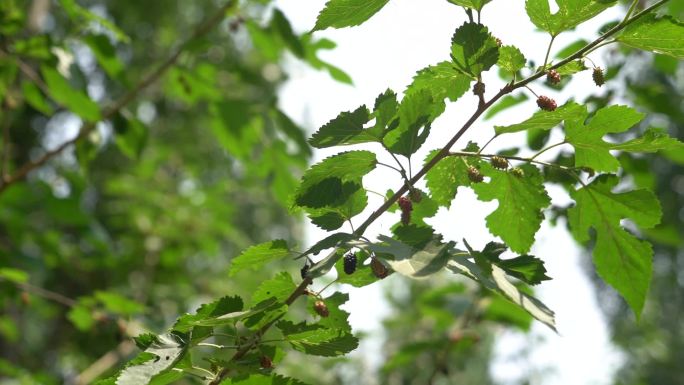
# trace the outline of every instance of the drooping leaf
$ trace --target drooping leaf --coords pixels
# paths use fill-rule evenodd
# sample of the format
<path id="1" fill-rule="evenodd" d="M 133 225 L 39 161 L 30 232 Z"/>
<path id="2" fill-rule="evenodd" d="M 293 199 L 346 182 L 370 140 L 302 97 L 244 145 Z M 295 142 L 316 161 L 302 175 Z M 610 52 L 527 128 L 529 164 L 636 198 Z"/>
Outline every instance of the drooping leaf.
<path id="1" fill-rule="evenodd" d="M 377 163 L 375 154 L 369 151 L 352 151 L 342 153 L 329 157 L 314 165 L 305 172 L 300 185 L 295 194 L 295 203 L 300 206 L 315 208 L 340 205 L 347 201 L 357 190 L 353 185 L 359 185 L 362 177 L 375 168 Z"/>
<path id="2" fill-rule="evenodd" d="M 456 30 L 452 38 L 451 56 L 458 69 L 471 76 L 476 79 L 482 72 L 487 70 L 497 63 L 499 56 L 499 51 L 497 43 L 495 39 L 489 32 L 488 28 L 480 24 L 468 22 L 464 24 Z"/>
<path id="3" fill-rule="evenodd" d="M 322 30 L 330 27 L 337 28 L 341 28 L 360 25 L 367 20 L 384 7 L 389 0 L 329 0 L 326 4 L 324 9 L 318 15 L 313 31 Z"/>
<path id="4" fill-rule="evenodd" d="M 290 251 L 285 240 L 275 240 L 249 247 L 238 256 L 233 259 L 230 270 L 229 275 L 232 276 L 243 270 L 258 270 L 266 264 L 289 255 Z"/>
<path id="5" fill-rule="evenodd" d="M 559 10 L 555 14 L 551 14 L 548 0 L 526 0 L 526 10 L 528 15 L 535 26 L 542 30 L 546 31 L 555 36 L 564 31 L 572 29 L 602 12 L 606 9 L 615 5 L 618 0 L 556 0 Z"/>
<path id="6" fill-rule="evenodd" d="M 48 104 L 40 90 L 34 83 L 26 81 L 22 82 L 22 92 L 26 101 L 29 105 L 42 113 L 47 116 L 53 115 L 53 110 L 52 105 Z M 0 91 L 0 100 L 2 96 L 3 91 Z"/>
<path id="7" fill-rule="evenodd" d="M 619 167 L 619 162 L 609 151 L 614 146 L 602 140 L 606 134 L 624 132 L 642 120 L 644 115 L 629 107 L 616 105 L 603 108 L 597 111 L 594 117 L 585 126 L 584 121 L 585 116 L 581 116 L 577 119 L 566 120 L 565 130 L 566 134 L 566 141 L 575 148 L 575 166 L 580 167 L 588 167 L 598 171 L 617 171 Z"/>
<path id="8" fill-rule="evenodd" d="M 496 169 L 487 163 L 481 163 L 481 172 L 490 178 L 489 183 L 475 183 L 472 187 L 480 200 L 485 201 L 498 200 L 498 207 L 486 219 L 487 226 L 492 234 L 500 237 L 514 252 L 523 253 L 528 252 L 534 241 L 535 235 L 539 228 L 543 219 L 542 210 L 550 205 L 551 201 L 543 186 L 543 179 L 536 167 L 528 164 L 520 166 L 524 173 L 522 177 L 510 171 Z"/>
<path id="9" fill-rule="evenodd" d="M 213 302 L 201 305 L 194 314 L 186 314 L 179 317 L 173 327 L 173 330 L 179 332 L 184 333 L 188 332 L 201 321 L 213 318 L 217 318 L 223 315 L 241 311 L 243 308 L 243 302 L 241 298 L 237 296 L 225 296 Z"/>
<path id="10" fill-rule="evenodd" d="M 150 383 L 155 376 L 168 369 L 174 366 L 176 362 L 180 360 L 186 349 L 187 345 L 176 336 L 172 334 L 166 334 L 164 335 L 159 335 L 156 341 L 149 345 L 147 349 L 139 355 L 140 360 L 135 360 L 128 366 L 121 371 L 116 381 L 116 385 L 145 385 Z"/>
<path id="11" fill-rule="evenodd" d="M 616 36 L 616 40 L 626 45 L 636 48 L 672 56 L 680 59 L 684 59 L 684 23 L 671 16 L 656 17 L 653 13 L 645 16 L 633 23 L 627 26 L 621 33 Z"/>
<path id="12" fill-rule="evenodd" d="M 527 130 L 548 130 L 558 125 L 565 120 L 579 117 L 586 116 L 586 107 L 573 102 L 569 102 L 553 111 L 538 111 L 530 118 L 520 123 L 507 126 L 495 126 L 495 131 L 497 135 L 522 131 Z"/>
<path id="13" fill-rule="evenodd" d="M 499 48 L 499 55 L 498 59 L 497 64 L 501 69 L 511 74 L 515 74 L 520 70 L 525 67 L 526 61 L 525 57 L 517 47 L 511 46 L 504 46 Z"/>
<path id="14" fill-rule="evenodd" d="M 528 255 L 524 255 L 513 258 L 501 260 L 495 264 L 501 268 L 509 275 L 519 279 L 530 285 L 535 285 L 551 278 L 546 275 L 546 270 L 542 261 L 534 256 Z"/>
<path id="15" fill-rule="evenodd" d="M 312 246 L 296 258 L 297 259 L 304 257 L 311 254 L 316 255 L 323 250 L 335 247 L 340 244 L 358 238 L 354 235 L 349 233 L 343 233 L 339 233 L 331 234 L 322 240 L 318 242 Z"/>
<path id="16" fill-rule="evenodd" d="M 382 139 L 376 136 L 364 129 L 364 124 L 371 120 L 370 110 L 364 105 L 351 112 L 342 112 L 334 119 L 330 121 L 323 126 L 309 139 L 309 143 L 314 147 L 319 148 L 325 148 L 340 145 L 348 145 L 369 142 L 376 142 Z"/>
<path id="17" fill-rule="evenodd" d="M 504 271 L 496 265 L 492 265 L 491 274 L 484 273 L 478 265 L 467 258 L 467 253 L 455 253 L 447 266 L 447 268 L 457 274 L 462 274 L 478 282 L 488 289 L 501 293 L 507 299 L 526 311 L 535 318 L 548 326 L 555 331 L 555 316 L 553 311 L 537 299 L 521 291 L 508 280 Z"/>
<path id="18" fill-rule="evenodd" d="M 349 331 L 326 327 L 316 324 L 308 324 L 304 323 L 294 324 L 288 321 L 281 321 L 277 325 L 284 335 L 286 341 L 290 343 L 294 349 L 298 350 L 310 355 L 329 356 L 336 356 L 343 355 L 352 351 L 358 347 L 358 339 L 352 335 Z"/>
<path id="19" fill-rule="evenodd" d="M 261 374 L 251 374 L 245 377 L 241 376 L 234 378 L 229 378 L 221 382 L 221 385 L 309 385 L 304 382 L 277 374 L 273 374 L 269 376 Z"/>
<path id="20" fill-rule="evenodd" d="M 577 204 L 568 210 L 568 220 L 572 234 L 579 242 L 585 242 L 590 239 L 588 231 L 592 227 L 596 233 L 596 242 L 593 253 L 594 262 L 598 274 L 621 294 L 638 318 L 642 310 L 652 275 L 652 260 L 653 252 L 650 243 L 638 239 L 621 226 L 622 219 L 629 219 L 642 228 L 652 228 L 660 222 L 661 214 L 660 204 L 654 194 L 646 190 L 637 190 L 621 193 L 612 193 L 619 180 L 614 175 L 600 175 L 591 184 L 570 193 Z"/>
<path id="21" fill-rule="evenodd" d="M 439 239 L 435 239 L 419 250 L 387 236 L 381 235 L 378 237 L 379 243 L 363 242 L 359 242 L 356 246 L 377 254 L 388 256 L 382 260 L 387 263 L 394 271 L 411 278 L 425 278 L 441 270 L 447 263 L 449 259 L 449 253 L 454 245 L 454 242 L 442 243 Z"/>

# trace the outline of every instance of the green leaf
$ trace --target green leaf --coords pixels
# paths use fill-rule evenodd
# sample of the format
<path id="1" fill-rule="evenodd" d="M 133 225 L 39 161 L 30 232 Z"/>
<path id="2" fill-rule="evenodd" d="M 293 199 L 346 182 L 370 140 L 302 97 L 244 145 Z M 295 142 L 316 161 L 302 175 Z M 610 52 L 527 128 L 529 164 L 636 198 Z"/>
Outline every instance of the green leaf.
<path id="1" fill-rule="evenodd" d="M 684 143 L 681 142 L 674 138 L 669 137 L 663 129 L 655 128 L 649 128 L 642 136 L 623 143 L 615 144 L 611 144 L 611 149 L 629 152 L 654 152 L 662 150 L 667 151 L 677 151 L 684 152 Z"/>
<path id="2" fill-rule="evenodd" d="M 366 192 L 360 184 L 351 182 L 345 184 L 340 194 L 340 199 L 328 206 L 320 208 L 305 208 L 305 210 L 314 224 L 326 230 L 331 231 L 335 230 L 341 227 L 344 222 L 361 213 L 366 207 L 368 203 L 368 198 Z"/>
<path id="3" fill-rule="evenodd" d="M 549 32 L 553 37 L 564 31 L 572 29 L 578 25 L 592 18 L 617 3 L 617 0 L 556 0 L 559 10 L 555 14 L 551 14 L 548 0 L 526 0 L 526 9 L 527 13 L 534 25 L 540 29 Z"/>
<path id="4" fill-rule="evenodd" d="M 231 269 L 228 275 L 233 276 L 239 272 L 247 269 L 254 270 L 258 270 L 266 264 L 289 255 L 290 251 L 285 240 L 275 240 L 252 246 L 245 250 L 237 257 L 232 260 Z"/>
<path id="5" fill-rule="evenodd" d="M 498 59 L 497 64 L 501 69 L 509 73 L 514 74 L 525 67 L 526 61 L 524 56 L 517 47 L 511 46 L 503 46 L 499 48 L 499 55 Z"/>
<path id="6" fill-rule="evenodd" d="M 658 224 L 662 215 L 660 205 L 654 194 L 646 190 L 636 190 L 617 194 L 612 191 L 620 180 L 614 175 L 601 175 L 590 184 L 578 190 L 571 192 L 571 197 L 576 201 L 576 205 L 568 210 L 568 220 L 572 234 L 580 242 L 585 242 L 590 239 L 588 231 L 592 227 L 596 233 L 596 242 L 593 253 L 594 262 L 597 272 L 605 281 L 616 289 L 628 303 L 638 318 L 643 308 L 652 274 L 652 260 L 653 252 L 650 243 L 638 239 L 623 228 L 620 223 L 624 219 L 629 219 L 642 228 L 651 228 Z"/>
<path id="7" fill-rule="evenodd" d="M 326 4 L 324 9 L 319 13 L 316 23 L 312 31 L 322 30 L 330 27 L 337 28 L 341 28 L 360 25 L 371 17 L 386 5 L 389 0 L 329 0 Z"/>
<path id="8" fill-rule="evenodd" d="M 491 275 L 491 268 L 488 264 L 495 264 L 505 271 L 509 275 L 519 279 L 528 284 L 535 285 L 540 283 L 545 280 L 550 280 L 551 278 L 547 276 L 543 261 L 531 255 L 525 255 L 503 260 L 499 256 L 509 248 L 506 245 L 494 242 L 489 242 L 482 251 L 474 251 L 464 239 L 464 242 L 470 253 L 475 259 L 477 264 Z"/>
<path id="9" fill-rule="evenodd" d="M 342 153 L 329 157 L 314 165 L 305 172 L 300 185 L 295 193 L 295 202 L 298 206 L 316 208 L 321 208 L 327 206 L 340 206 L 347 202 L 350 197 L 358 191 L 353 185 L 359 185 L 363 176 L 374 169 L 377 163 L 375 154 L 369 151 L 353 151 Z"/>
<path id="10" fill-rule="evenodd" d="M 57 102 L 63 105 L 87 121 L 92 122 L 100 121 L 101 117 L 99 106 L 81 91 L 73 89 L 65 78 L 55 69 L 46 65 L 42 65 L 41 72 L 45 82 L 50 92 L 50 96 Z"/>
<path id="11" fill-rule="evenodd" d="M 115 132 L 115 142 L 122 153 L 132 159 L 138 159 L 140 156 L 146 144 L 148 136 L 148 130 L 144 124 L 134 116 L 123 116 L 122 114 L 118 114 L 114 119 L 113 123 Z"/>
<path id="12" fill-rule="evenodd" d="M 478 282 L 488 289 L 501 293 L 505 297 L 510 301 L 514 303 L 538 320 L 548 326 L 555 331 L 555 316 L 553 311 L 537 299 L 521 291 L 507 279 L 505 272 L 495 264 L 491 266 L 492 269 L 491 274 L 486 274 L 479 266 L 468 259 L 466 253 L 453 254 L 452 260 L 446 267 L 457 274 L 462 274 Z"/>
<path id="13" fill-rule="evenodd" d="M 399 107 L 398 115 L 399 117 L 399 123 L 398 127 L 388 132 L 383 139 L 385 146 L 393 153 L 402 155 L 409 157 L 419 149 L 425 141 L 430 131 L 431 118 L 434 114 L 434 110 L 435 104 L 430 91 L 426 89 L 421 90 L 405 95 Z"/>
<path id="14" fill-rule="evenodd" d="M 94 297 L 102 303 L 107 310 L 113 313 L 127 316 L 143 312 L 145 307 L 141 304 L 124 297 L 116 293 L 103 291 L 96 291 Z"/>
<path id="15" fill-rule="evenodd" d="M 349 233 L 343 233 L 339 232 L 328 236 L 315 244 L 300 255 L 296 259 L 302 258 L 306 256 L 311 254 L 316 255 L 320 252 L 326 249 L 332 248 L 349 241 L 358 238 L 354 235 Z"/>
<path id="16" fill-rule="evenodd" d="M 458 28 L 452 38 L 451 56 L 458 69 L 471 76 L 476 79 L 482 72 L 487 70 L 497 63 L 499 56 L 499 50 L 496 40 L 491 35 L 486 27 L 480 24 L 468 22 Z"/>
<path id="17" fill-rule="evenodd" d="M 378 236 L 379 243 L 373 243 L 365 241 L 360 242 L 354 246 L 378 254 L 383 254 L 387 257 L 382 260 L 393 270 L 408 277 L 417 279 L 426 278 L 442 269 L 446 265 L 449 260 L 449 253 L 455 242 L 442 243 L 439 238 L 435 238 L 421 249 L 417 249 L 385 235 Z"/>
<path id="18" fill-rule="evenodd" d="M 505 110 L 515 106 L 528 100 L 527 94 L 522 93 L 515 96 L 507 95 L 500 100 L 500 101 L 489 108 L 484 116 L 485 121 L 493 117 L 497 114 Z"/>
<path id="19" fill-rule="evenodd" d="M 444 111 L 444 99 L 449 98 L 452 102 L 458 100 L 470 87 L 472 79 L 455 68 L 454 64 L 448 61 L 444 61 L 432 66 L 427 67 L 417 72 L 413 79 L 413 82 L 409 85 L 404 93 L 405 95 L 422 90 L 429 91 L 436 106 L 431 118 L 433 120 Z"/>
<path id="20" fill-rule="evenodd" d="M 173 367 L 182 357 L 185 352 L 187 345 L 181 341 L 178 337 L 172 334 L 167 334 L 158 336 L 157 341 L 153 342 L 139 357 L 145 357 L 133 365 L 128 366 L 121 371 L 116 381 L 116 385 L 142 385 L 149 384 L 153 377 L 168 369 Z"/>
<path id="21" fill-rule="evenodd" d="M 575 167 L 588 167 L 598 171 L 617 171 L 619 167 L 619 161 L 608 152 L 614 146 L 602 139 L 606 134 L 623 132 L 634 126 L 643 119 L 644 115 L 627 106 L 611 106 L 599 109 L 586 126 L 584 122 L 584 117 L 580 116 L 575 119 L 567 120 L 565 125 L 566 139 L 575 149 Z"/>
<path id="22" fill-rule="evenodd" d="M 269 376 L 258 374 L 251 374 L 246 377 L 229 378 L 221 382 L 221 385 L 306 385 L 308 384 L 295 379 L 277 374 L 273 374 Z"/>
<path id="23" fill-rule="evenodd" d="M 81 331 L 87 331 L 91 329 L 94 325 L 96 321 L 93 317 L 92 312 L 90 308 L 81 304 L 77 304 L 71 308 L 67 314 L 67 318 Z"/>
<path id="24" fill-rule="evenodd" d="M 281 272 L 273 278 L 265 281 L 261 283 L 252 296 L 251 303 L 255 305 L 270 298 L 274 298 L 279 302 L 284 303 L 286 300 L 296 288 L 296 286 L 290 274 L 286 272 Z"/>
<path id="25" fill-rule="evenodd" d="M 115 49 L 106 35 L 87 35 L 82 38 L 84 42 L 92 51 L 97 61 L 105 72 L 113 79 L 122 80 L 124 72 L 124 65 L 117 57 Z"/>
<path id="26" fill-rule="evenodd" d="M 82 25 L 84 21 L 97 24 L 111 32 L 114 37 L 118 40 L 125 43 L 129 43 L 130 39 L 123 31 L 110 21 L 96 14 L 81 6 L 74 0 L 60 0 L 61 5 L 66 12 L 70 19 L 74 21 L 76 25 Z"/>
<path id="27" fill-rule="evenodd" d="M 573 102 L 569 102 L 553 111 L 538 111 L 530 118 L 520 123 L 508 126 L 495 126 L 495 131 L 497 135 L 522 131 L 527 130 L 548 130 L 560 124 L 562 121 L 587 115 L 586 107 Z"/>
<path id="28" fill-rule="evenodd" d="M 48 104 L 43 95 L 39 89 L 34 83 L 26 81 L 22 81 L 22 91 L 26 102 L 38 111 L 42 113 L 47 116 L 52 115 L 54 112 L 52 106 Z"/>
<path id="29" fill-rule="evenodd" d="M 492 234 L 500 237 L 514 252 L 523 253 L 528 252 L 535 239 L 535 235 L 539 228 L 544 217 L 541 211 L 552 203 L 543 186 L 543 179 L 536 167 L 528 164 L 521 166 L 525 176 L 520 177 L 509 171 L 496 170 L 489 163 L 481 163 L 481 170 L 485 176 L 491 177 L 489 182 L 473 184 L 472 187 L 480 200 L 485 201 L 498 200 L 498 207 L 486 219 L 487 226 Z"/>
<path id="30" fill-rule="evenodd" d="M 370 112 L 365 105 L 352 112 L 343 112 L 323 126 L 309 139 L 309 143 L 314 147 L 319 148 L 324 148 L 342 145 L 346 145 L 370 142 L 377 142 L 382 139 L 376 136 L 364 129 L 364 125 L 370 121 L 371 117 Z"/>
<path id="31" fill-rule="evenodd" d="M 201 305 L 197 310 L 195 314 L 189 314 L 187 313 L 178 318 L 173 327 L 174 331 L 185 333 L 190 331 L 194 326 L 198 325 L 200 321 L 217 318 L 224 315 L 241 311 L 243 308 L 243 300 L 238 296 L 226 296 L 210 303 Z"/>
<path id="32" fill-rule="evenodd" d="M 495 264 L 500 267 L 509 275 L 519 279 L 531 285 L 535 285 L 551 278 L 546 275 L 546 270 L 542 261 L 534 256 L 528 255 L 523 255 L 511 259 L 501 260 Z"/>
<path id="33" fill-rule="evenodd" d="M 290 343 L 294 349 L 298 350 L 310 355 L 327 356 L 336 356 L 343 355 L 352 351 L 358 347 L 358 339 L 347 331 L 324 327 L 316 324 L 310 325 L 305 323 L 293 324 L 287 321 L 282 321 L 278 323 L 278 328 L 282 331 L 286 341 Z"/>
<path id="34" fill-rule="evenodd" d="M 28 281 L 29 275 L 28 273 L 22 270 L 11 268 L 6 267 L 4 268 L 0 268 L 0 278 L 11 282 L 20 284 Z"/>
<path id="35" fill-rule="evenodd" d="M 585 64 L 583 60 L 580 59 L 571 61 L 564 65 L 560 66 L 557 70 L 558 74 L 565 76 L 574 74 L 588 69 Z"/>
<path id="36" fill-rule="evenodd" d="M 426 184 L 430 192 L 432 199 L 440 205 L 448 208 L 455 197 L 459 186 L 469 186 L 471 183 L 467 175 L 468 165 L 463 157 L 453 157 L 449 156 L 440 160 L 434 167 L 427 172 L 426 177 Z M 426 158 L 425 163 L 429 162 L 440 150 L 434 150 Z"/>
<path id="37" fill-rule="evenodd" d="M 684 60 L 684 24 L 680 21 L 670 16 L 657 17 L 653 13 L 643 17 L 639 20 L 627 26 L 620 34 L 616 36 L 616 40 L 628 46 L 671 56 Z"/>
<path id="38" fill-rule="evenodd" d="M 449 2 L 456 5 L 462 6 L 468 8 L 473 9 L 479 12 L 483 7 L 483 6 L 491 1 L 492 0 L 446 0 Z"/>

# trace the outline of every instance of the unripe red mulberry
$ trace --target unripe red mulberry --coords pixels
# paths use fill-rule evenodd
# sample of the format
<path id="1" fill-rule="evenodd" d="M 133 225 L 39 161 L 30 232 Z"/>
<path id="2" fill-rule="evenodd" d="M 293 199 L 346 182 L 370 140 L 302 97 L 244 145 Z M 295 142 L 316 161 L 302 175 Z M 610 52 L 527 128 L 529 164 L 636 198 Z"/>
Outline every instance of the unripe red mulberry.
<path id="1" fill-rule="evenodd" d="M 555 70 L 549 70 L 547 73 L 547 81 L 550 83 L 555 85 L 556 84 L 560 83 L 561 79 L 561 75 Z"/>
<path id="2" fill-rule="evenodd" d="M 401 221 L 403 225 L 408 225 L 410 222 L 411 216 L 411 212 L 413 208 L 411 200 L 406 197 L 400 197 L 398 201 L 398 204 L 401 210 Z"/>
<path id="3" fill-rule="evenodd" d="M 347 274 L 352 274 L 355 272 L 357 265 L 358 259 L 357 261 L 357 256 L 353 253 L 349 253 L 344 256 L 343 261 L 344 272 Z"/>
<path id="4" fill-rule="evenodd" d="M 508 169 L 509 165 L 508 161 L 504 158 L 497 156 L 493 156 L 490 161 L 493 167 L 503 170 Z"/>
<path id="5" fill-rule="evenodd" d="M 468 177 L 471 181 L 475 183 L 479 183 L 483 181 L 484 179 L 483 175 L 482 175 L 478 169 L 472 166 L 469 166 L 467 171 L 468 175 Z"/>
<path id="6" fill-rule="evenodd" d="M 521 178 L 524 177 L 524 172 L 521 168 L 517 167 L 516 167 L 512 169 L 511 168 L 511 173 L 517 177 Z"/>
<path id="7" fill-rule="evenodd" d="M 485 93 L 485 84 L 480 81 L 476 83 L 473 88 L 473 94 L 480 96 L 484 95 Z"/>
<path id="8" fill-rule="evenodd" d="M 370 266 L 372 271 L 377 278 L 383 279 L 389 275 L 389 271 L 385 265 L 375 258 L 372 258 L 371 261 Z"/>
<path id="9" fill-rule="evenodd" d="M 605 84 L 605 80 L 604 75 L 602 68 L 596 66 L 593 70 L 592 77 L 595 84 L 600 87 L 604 84 Z"/>
<path id="10" fill-rule="evenodd" d="M 314 303 L 313 307 L 314 311 L 319 315 L 324 318 L 329 316 L 329 311 L 327 306 L 324 301 L 318 300 Z"/>
<path id="11" fill-rule="evenodd" d="M 539 96 L 537 100 L 537 104 L 542 110 L 549 111 L 554 111 L 557 107 L 556 101 L 546 96 Z"/>
<path id="12" fill-rule="evenodd" d="M 261 356 L 260 361 L 260 366 L 265 369 L 270 369 L 273 367 L 273 363 L 270 357 L 263 355 L 265 356 Z"/>
<path id="13" fill-rule="evenodd" d="M 422 199 L 422 195 L 420 191 L 418 189 L 411 187 L 409 191 L 409 196 L 412 202 L 419 203 Z"/>

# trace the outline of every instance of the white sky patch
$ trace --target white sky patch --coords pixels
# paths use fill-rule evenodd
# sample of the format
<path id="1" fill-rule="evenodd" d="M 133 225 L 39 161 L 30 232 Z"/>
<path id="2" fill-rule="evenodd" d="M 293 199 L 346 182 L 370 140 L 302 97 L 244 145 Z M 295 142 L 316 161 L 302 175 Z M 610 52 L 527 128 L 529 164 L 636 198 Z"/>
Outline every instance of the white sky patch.
<path id="1" fill-rule="evenodd" d="M 280 106 L 292 119 L 315 130 L 343 111 L 350 111 L 365 103 L 371 109 L 376 96 L 390 88 L 400 95 L 419 69 L 449 59 L 451 35 L 467 19 L 463 10 L 445 1 L 392 0 L 376 15 L 360 27 L 316 32 L 315 37 L 327 37 L 339 44 L 337 48 L 320 56 L 345 71 L 355 80 L 353 87 L 334 82 L 326 73 L 317 71 L 295 60 L 288 60 L 287 71 L 291 79 L 280 89 Z M 610 384 L 614 372 L 622 362 L 621 354 L 610 343 L 605 321 L 597 305 L 593 287 L 580 267 L 581 259 L 588 258 L 573 241 L 561 222 L 554 228 L 545 223 L 538 234 L 532 253 L 544 260 L 552 281 L 543 283 L 537 290 L 537 295 L 556 312 L 559 336 L 537 322 L 529 335 L 506 331 L 498 339 L 491 368 L 493 376 L 502 384 L 513 383 L 528 375 L 534 384 Z M 532 32 L 534 28 L 524 11 L 524 1 L 496 1 L 484 8 L 481 21 L 505 44 L 515 45 L 530 59 L 541 65 L 550 37 L 544 33 Z M 430 223 L 448 239 L 460 242 L 464 237 L 477 249 L 495 238 L 486 230 L 484 219 L 496 206 L 495 202 L 480 203 L 469 189 L 459 189 L 456 201 L 449 210 L 442 209 Z M 371 368 L 381 363 L 381 319 L 392 311 L 384 303 L 381 283 L 362 289 L 350 288 L 350 301 L 346 307 L 350 312 L 353 330 L 369 332 L 357 354 L 363 355 Z M 428 151 L 441 147 L 461 126 L 474 110 L 478 102 L 470 92 L 457 102 L 449 104 L 445 113 L 434 123 L 428 140 L 414 157 L 413 171 L 418 170 Z M 523 105 L 502 113 L 490 121 L 476 123 L 455 147 L 462 148 L 471 139 L 483 145 L 492 135 L 494 125 L 515 123 L 527 119 L 537 108 L 530 94 L 530 100 Z M 292 1 L 278 0 L 277 4 L 288 17 L 297 31 L 308 31 L 313 27 L 317 13 L 324 7 L 326 0 Z M 551 96 L 561 105 L 570 97 L 581 101 L 587 94 L 601 92 L 591 82 L 591 70 L 575 75 L 573 82 L 559 94 L 536 82 L 530 86 L 537 92 Z M 589 40 L 595 37 L 598 30 L 604 23 L 618 19 L 624 10 L 615 7 L 581 26 L 578 31 L 562 34 L 556 39 L 552 53 L 582 37 Z M 400 186 L 401 182 L 396 174 L 381 167 L 364 179 L 366 188 L 382 193 Z M 389 234 L 389 229 L 397 220 L 396 214 L 386 214 L 365 233 L 371 239 L 379 234 Z M 501 136 L 491 144 L 487 153 L 523 144 L 524 135 Z M 484 75 L 488 96 L 492 95 L 503 85 L 493 69 Z M 369 149 L 377 154 L 380 161 L 391 164 L 393 160 L 374 145 L 358 145 L 344 149 Z M 357 224 L 382 203 L 382 199 L 370 193 L 368 209 L 355 220 Z M 308 244 L 313 244 L 327 233 L 310 224 L 307 229 Z M 315 162 L 341 151 L 340 147 L 315 151 Z M 554 202 L 565 202 L 569 198 L 557 189 L 549 189 Z M 601 50 L 590 56 L 597 65 L 602 65 Z M 540 160 L 553 159 L 557 152 L 549 151 Z M 563 136 L 556 132 L 550 142 Z"/>

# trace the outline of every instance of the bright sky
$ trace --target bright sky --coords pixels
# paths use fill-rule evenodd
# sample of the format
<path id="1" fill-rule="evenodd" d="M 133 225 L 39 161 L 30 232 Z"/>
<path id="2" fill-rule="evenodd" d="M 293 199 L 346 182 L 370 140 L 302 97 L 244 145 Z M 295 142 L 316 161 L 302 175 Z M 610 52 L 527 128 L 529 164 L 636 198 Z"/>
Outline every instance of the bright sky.
<path id="1" fill-rule="evenodd" d="M 342 111 L 349 111 L 363 104 L 372 105 L 377 95 L 389 87 L 400 94 L 410 82 L 416 71 L 449 58 L 450 40 L 454 30 L 467 19 L 463 10 L 443 0 L 392 0 L 384 9 L 360 27 L 317 32 L 316 37 L 328 37 L 338 44 L 337 48 L 323 55 L 324 59 L 344 69 L 354 80 L 354 87 L 335 82 L 325 73 L 312 70 L 307 66 L 292 60 L 288 68 L 290 79 L 280 92 L 282 108 L 295 120 L 308 127 L 318 128 Z M 612 383 L 612 373 L 620 366 L 621 356 L 610 343 L 604 319 L 597 306 L 593 288 L 580 267 L 589 257 L 582 254 L 561 223 L 556 229 L 544 224 L 531 253 L 544 259 L 552 281 L 542 284 L 536 294 L 556 312 L 559 335 L 537 322 L 529 335 L 503 331 L 498 340 L 491 374 L 503 384 L 514 383 L 523 375 L 531 375 L 532 385 L 543 384 L 601 385 Z M 517 45 L 528 59 L 542 62 L 548 42 L 548 34 L 533 33 L 533 27 L 524 11 L 524 1 L 497 0 L 483 10 L 482 20 L 503 43 Z M 486 229 L 484 219 L 496 206 L 496 202 L 480 203 L 470 190 L 459 189 L 456 202 L 449 210 L 442 209 L 431 222 L 446 239 L 460 241 L 464 237 L 477 249 L 493 239 Z M 381 285 L 376 284 L 366 288 L 350 290 L 351 323 L 355 330 L 381 336 L 380 321 L 390 311 L 384 304 Z M 449 105 L 446 112 L 433 124 L 431 137 L 414 158 L 416 169 L 430 150 L 441 147 L 473 112 L 477 100 L 469 93 L 456 103 Z M 482 144 L 492 136 L 494 124 L 523 121 L 536 110 L 532 97 L 527 104 L 503 113 L 492 120 L 476 124 L 456 146 L 463 147 L 470 139 Z M 312 29 L 317 14 L 324 6 L 325 0 L 292 1 L 280 0 L 276 2 L 299 32 Z M 581 37 L 591 39 L 602 24 L 618 18 L 622 10 L 614 8 L 582 26 L 579 31 L 560 35 L 553 47 L 559 49 Z M 531 86 L 537 91 L 555 97 L 560 106 L 572 95 L 580 100 L 590 92 L 596 92 L 588 71 L 579 75 L 562 94 L 555 94 L 540 84 Z M 381 168 L 363 181 L 368 189 L 382 192 L 400 185 L 398 177 Z M 366 235 L 389 234 L 390 226 L 399 219 L 387 214 L 369 229 Z M 362 345 L 359 353 L 371 359 L 379 356 L 380 341 L 372 340 Z M 491 152 L 520 143 L 523 137 L 512 135 L 493 142 Z M 493 70 L 484 78 L 490 96 L 501 84 Z M 324 232 L 309 224 L 306 231 L 310 244 L 326 236 Z M 549 189 L 555 203 L 565 204 L 569 197 L 560 189 Z M 382 203 L 380 198 L 369 193 L 369 207 L 362 217 Z M 336 149 L 316 151 L 315 162 L 341 150 Z M 599 66 L 602 62 L 600 51 L 590 56 Z M 381 161 L 393 163 L 373 147 L 368 148 L 377 151 Z M 551 150 L 545 159 L 555 156 Z"/>

